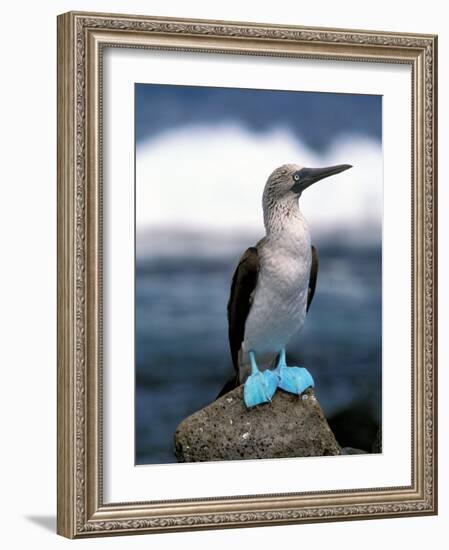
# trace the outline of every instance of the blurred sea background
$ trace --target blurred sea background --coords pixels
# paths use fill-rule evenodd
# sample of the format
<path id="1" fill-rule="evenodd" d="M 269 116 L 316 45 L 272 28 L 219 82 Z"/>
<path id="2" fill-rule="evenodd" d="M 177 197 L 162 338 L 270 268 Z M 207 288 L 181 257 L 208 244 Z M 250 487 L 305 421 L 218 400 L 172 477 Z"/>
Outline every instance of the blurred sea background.
<path id="1" fill-rule="evenodd" d="M 382 302 L 382 193 L 381 96 L 139 84 L 135 87 L 136 143 L 136 285 L 135 290 L 136 368 L 135 419 L 136 464 L 176 463 L 172 448 L 175 427 L 187 416 L 213 401 L 232 372 L 227 336 L 226 308 L 232 275 L 242 252 L 264 235 L 260 197 L 266 180 L 273 168 L 288 162 L 315 167 L 341 163 L 354 164 L 354 168 L 337 177 L 318 183 L 303 194 L 299 203 L 310 225 L 313 243 L 317 246 L 320 260 L 317 288 L 303 331 L 294 338 L 287 349 L 288 363 L 306 366 L 315 378 L 316 394 L 341 445 L 368 450 L 381 421 L 382 344 L 381 340 Z"/>

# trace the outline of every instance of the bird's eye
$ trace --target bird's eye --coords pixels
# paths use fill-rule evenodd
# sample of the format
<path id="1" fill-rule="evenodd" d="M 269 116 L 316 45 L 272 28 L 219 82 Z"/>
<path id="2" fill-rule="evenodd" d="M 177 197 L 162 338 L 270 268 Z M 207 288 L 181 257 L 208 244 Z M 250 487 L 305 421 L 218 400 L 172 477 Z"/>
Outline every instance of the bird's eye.
<path id="1" fill-rule="evenodd" d="M 297 181 L 301 178 L 300 177 L 298 174 L 295 174 L 293 177 L 294 180 Z"/>

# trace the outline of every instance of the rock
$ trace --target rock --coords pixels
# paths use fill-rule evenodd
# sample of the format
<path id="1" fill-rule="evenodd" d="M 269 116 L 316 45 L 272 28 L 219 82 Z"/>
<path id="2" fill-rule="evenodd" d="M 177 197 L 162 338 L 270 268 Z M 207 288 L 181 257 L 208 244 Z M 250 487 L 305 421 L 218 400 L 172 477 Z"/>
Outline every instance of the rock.
<path id="1" fill-rule="evenodd" d="M 354 448 L 352 447 L 345 447 L 341 449 L 341 455 L 352 455 L 367 454 L 367 452 L 363 450 Z"/>
<path id="2" fill-rule="evenodd" d="M 382 453 L 382 429 L 383 428 L 379 427 L 374 441 L 372 445 L 371 452 L 374 453 Z"/>
<path id="3" fill-rule="evenodd" d="M 309 388 L 301 397 L 278 390 L 271 403 L 258 406 L 248 410 L 243 401 L 243 385 L 239 387 L 183 420 L 175 431 L 175 452 L 178 462 L 194 462 L 245 459 L 319 456 L 340 454 L 340 448 L 325 418 L 313 391 Z"/>
<path id="4" fill-rule="evenodd" d="M 350 447 L 362 450 L 368 453 L 372 452 L 372 443 L 378 430 L 379 424 L 379 420 L 375 417 L 371 405 L 362 401 L 350 403 L 349 406 L 328 418 L 328 422 L 331 429 L 342 448 Z"/>

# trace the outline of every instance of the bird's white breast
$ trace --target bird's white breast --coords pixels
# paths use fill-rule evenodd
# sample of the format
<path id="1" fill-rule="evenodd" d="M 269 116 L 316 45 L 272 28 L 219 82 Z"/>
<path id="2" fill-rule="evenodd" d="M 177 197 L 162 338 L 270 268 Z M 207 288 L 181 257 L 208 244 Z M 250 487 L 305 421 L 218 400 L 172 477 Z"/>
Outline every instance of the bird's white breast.
<path id="1" fill-rule="evenodd" d="M 260 269 L 251 307 L 246 323 L 243 347 L 245 351 L 253 350 L 257 353 L 276 353 L 286 346 L 291 337 L 301 329 L 305 319 L 311 263 L 311 246 L 309 229 L 304 217 L 295 217 L 281 232 L 268 236 L 258 248 L 260 260 Z"/>

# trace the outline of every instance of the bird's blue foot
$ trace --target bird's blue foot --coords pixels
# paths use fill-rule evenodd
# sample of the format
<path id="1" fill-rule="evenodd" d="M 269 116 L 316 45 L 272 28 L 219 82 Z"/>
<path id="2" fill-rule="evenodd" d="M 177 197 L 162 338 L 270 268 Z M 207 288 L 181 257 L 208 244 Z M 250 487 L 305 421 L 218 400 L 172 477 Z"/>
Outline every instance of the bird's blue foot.
<path id="1" fill-rule="evenodd" d="M 278 378 L 278 387 L 285 391 L 299 395 L 305 391 L 308 387 L 314 387 L 314 382 L 312 377 L 308 370 L 302 367 L 290 366 L 292 367 L 286 366 L 285 355 L 285 350 L 282 350 L 280 356 L 278 364 L 276 368 L 273 372 L 277 374 Z"/>
<path id="2" fill-rule="evenodd" d="M 268 370 L 261 372 L 258 368 L 255 359 L 254 352 L 250 351 L 249 354 L 252 370 L 252 374 L 247 379 L 244 386 L 244 401 L 247 408 L 250 408 L 260 404 L 270 402 L 278 386 L 278 377 L 274 371 Z"/>

